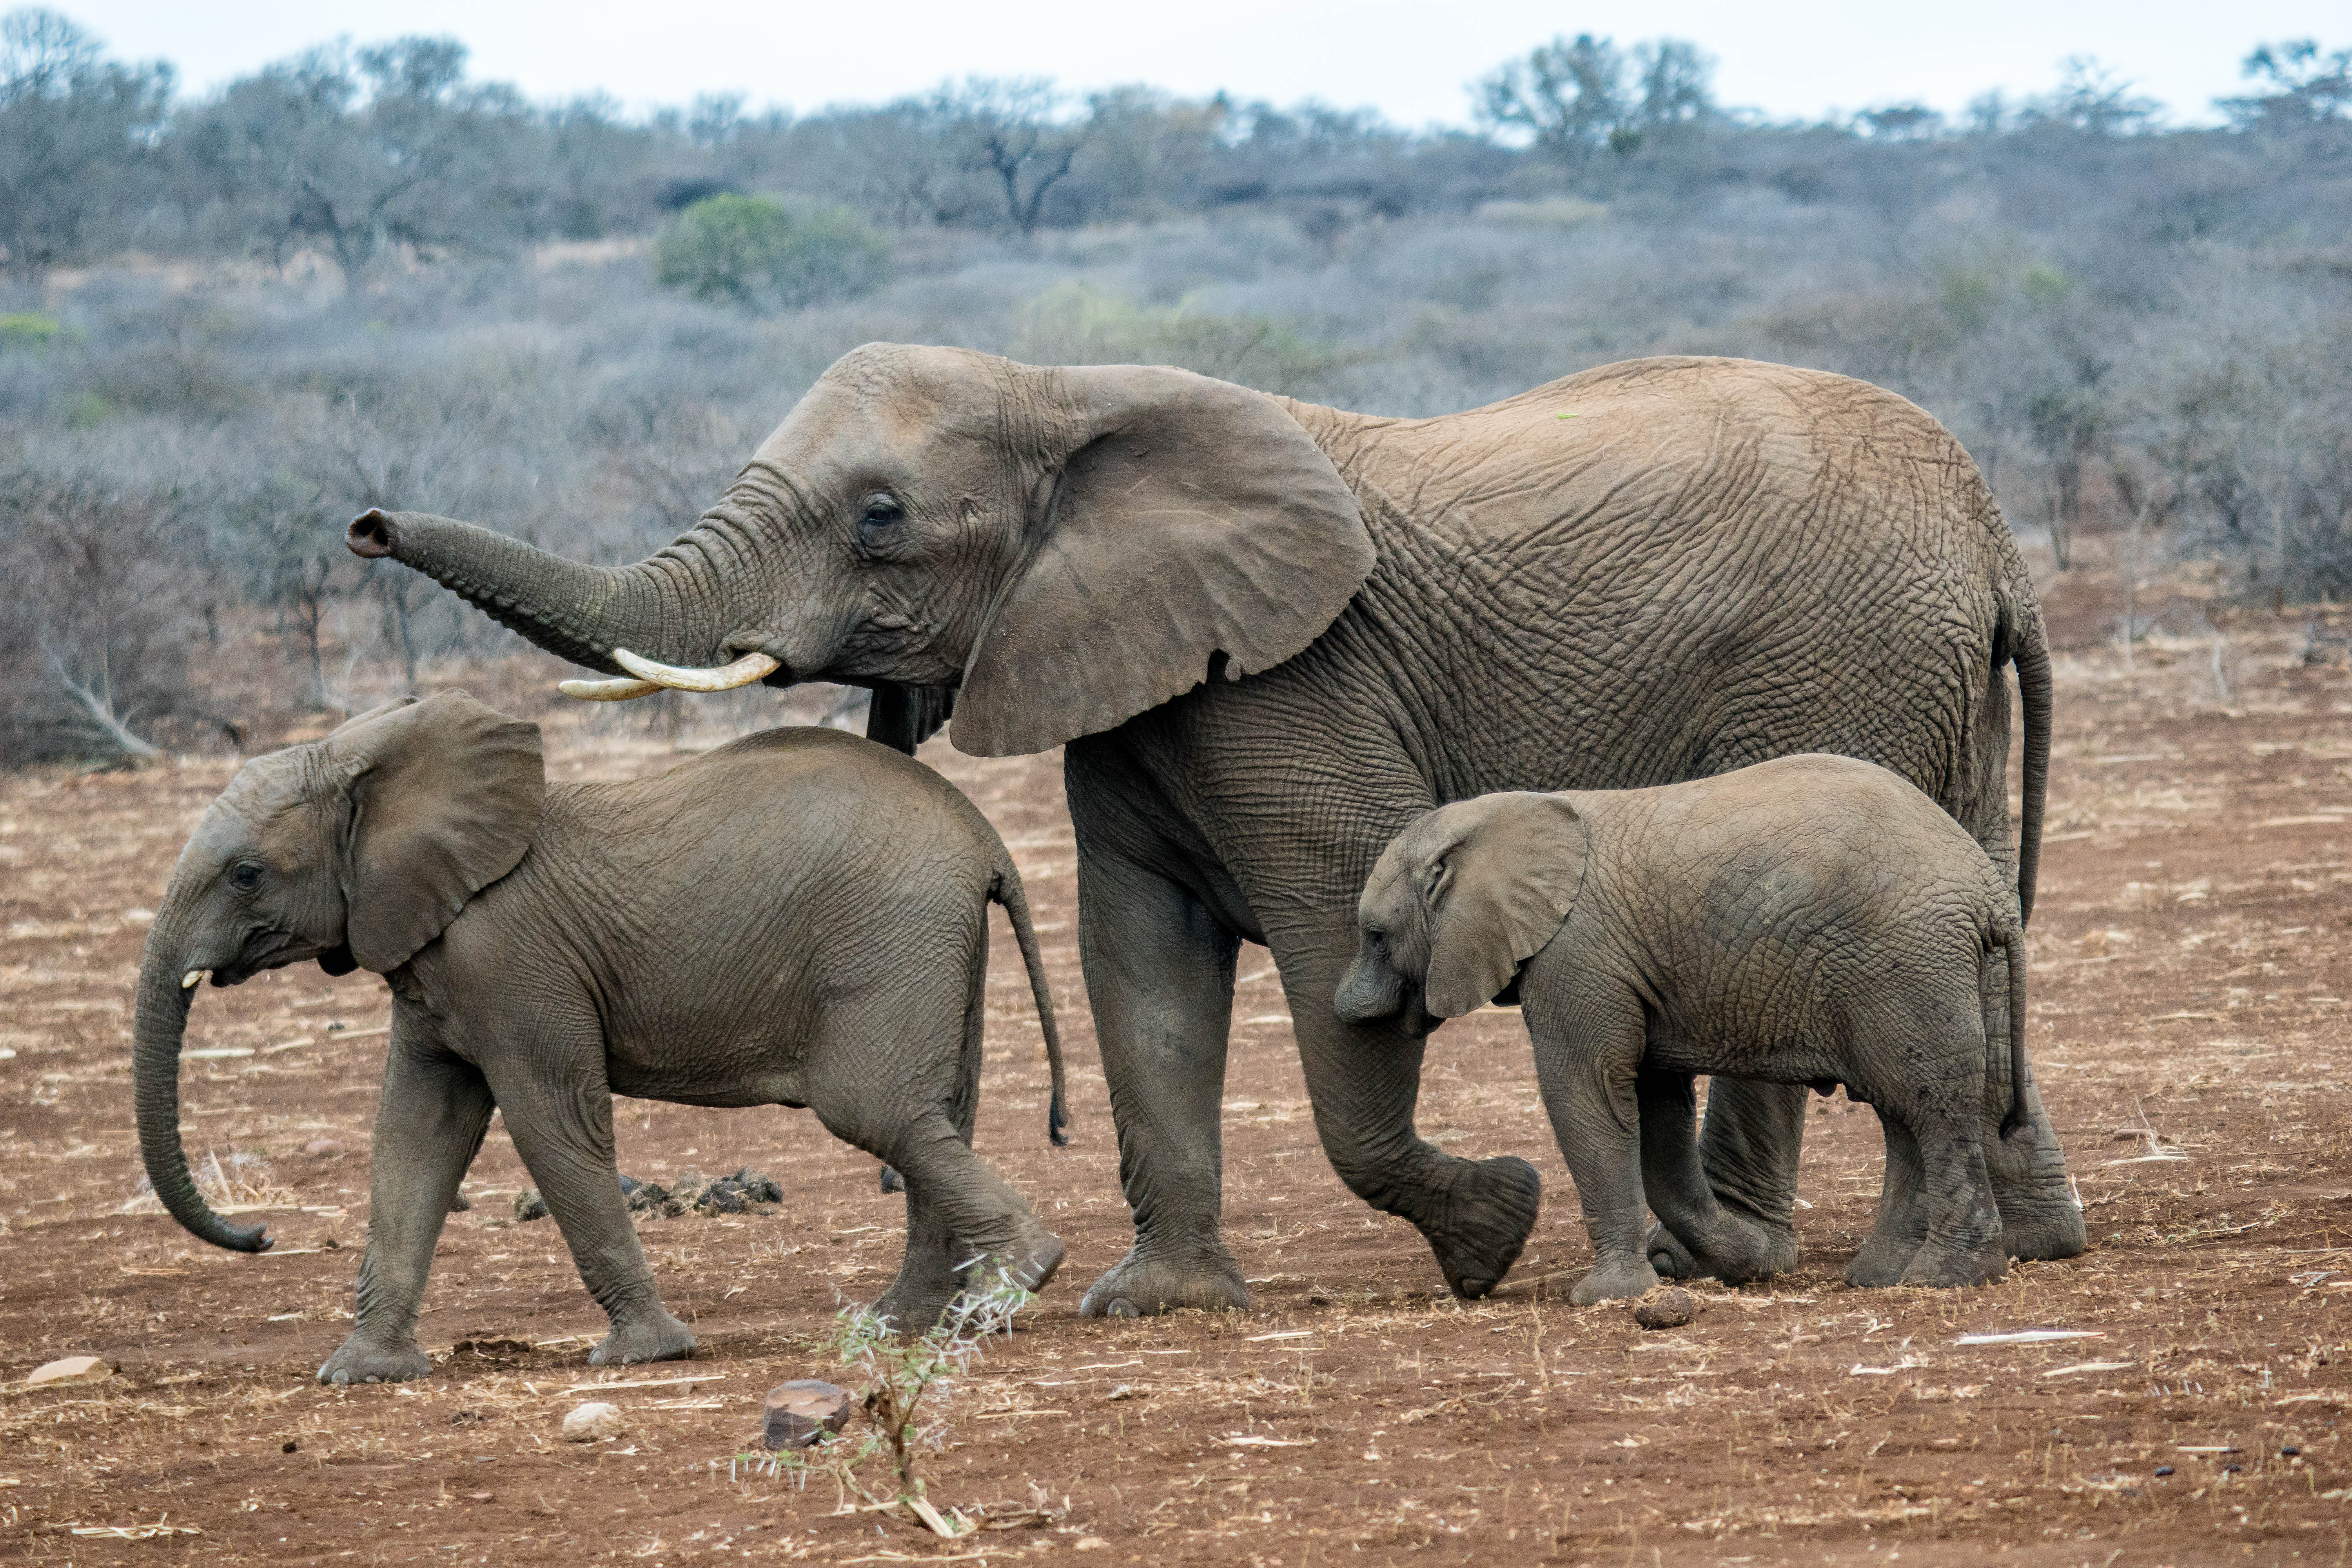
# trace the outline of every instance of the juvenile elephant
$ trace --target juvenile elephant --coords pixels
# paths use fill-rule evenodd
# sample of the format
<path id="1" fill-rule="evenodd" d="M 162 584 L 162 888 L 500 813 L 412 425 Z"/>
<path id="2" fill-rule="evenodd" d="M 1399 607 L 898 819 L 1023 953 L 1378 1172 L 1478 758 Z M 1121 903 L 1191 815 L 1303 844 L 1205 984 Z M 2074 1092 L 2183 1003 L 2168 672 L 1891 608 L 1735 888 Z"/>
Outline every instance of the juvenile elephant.
<path id="1" fill-rule="evenodd" d="M 1427 808 L 1492 791 L 1633 787 L 1676 782 L 1796 752 L 1841 752 L 1882 763 L 1916 784 L 2008 868 L 2030 912 L 2052 724 L 2048 651 L 2032 581 L 1976 465 L 1935 419 L 1897 396 L 1846 377 L 1738 360 L 1663 358 L 1596 368 L 1486 408 L 1424 420 L 1377 417 L 1282 399 L 1162 366 L 1034 367 L 959 349 L 866 345 L 828 369 L 694 530 L 641 563 L 593 568 L 444 517 L 371 510 L 350 525 L 351 548 L 424 571 L 546 649 L 625 680 L 576 683 L 589 696 L 828 679 L 874 688 L 872 734 L 909 749 L 950 715 L 961 749 L 997 756 L 1061 745 L 1078 851 L 1079 940 L 1138 1235 L 1132 1251 L 1087 1294 L 1088 1313 L 1245 1304 L 1247 1287 L 1221 1238 L 1221 1107 L 1237 944 L 1264 942 L 1280 968 L 1321 1144 L 1352 1191 L 1421 1227 L 1451 1286 L 1475 1297 L 1502 1279 L 1537 1217 L 1537 1174 L 1523 1160 L 1449 1156 L 1414 1131 L 1424 1038 L 1400 1020 L 1345 1024 L 1330 999 L 1352 951 L 1355 899 L 1381 847 Z M 1727 1079 L 1712 1086 L 1703 1142 L 1715 1191 L 1780 1268 L 1790 1265 L 1803 1091 Z M 2071 1255 L 2084 1240 L 2059 1148 L 2029 1084 L 2034 1138 L 1991 1152 L 2009 1250 L 2029 1258 Z M 2023 706 L 2022 834 L 2012 841 L 2006 795 L 2012 662 Z M 1994 1061 L 1985 1114 L 1997 1124 L 2012 1091 Z M 1705 1273 L 1728 1266 L 1701 1247 L 1679 1266 Z"/>
<path id="2" fill-rule="evenodd" d="M 2022 933 L 2006 879 L 1975 842 L 1927 796 L 1886 770 L 1847 758 L 1800 754 L 1700 781 L 1624 792 L 1499 793 L 1445 806 L 1416 819 L 1381 855 L 1358 904 L 1359 950 L 1335 994 L 1340 1016 L 1363 1023 L 1409 1014 L 1454 1018 L 1513 992 L 1523 1006 L 1547 1110 L 1576 1184 L 1597 1263 L 1570 1292 L 1577 1304 L 1642 1294 L 1658 1282 L 1645 1246 L 1645 1207 L 1686 1242 L 1732 1252 L 1750 1240 L 1720 1208 L 1699 1166 L 1688 1117 L 1657 1114 L 1687 1104 L 1694 1074 L 1727 1074 L 1828 1091 L 1836 1084 L 1876 1109 L 1889 1142 L 1916 1149 L 1923 1177 L 1915 1199 L 1888 1184 L 1874 1234 L 1847 1271 L 1853 1285 L 1966 1286 L 2002 1278 L 2008 1262 L 1979 1132 L 1989 1044 L 2002 1027 L 1982 1005 L 1982 972 L 1991 952 L 2006 959 L 2011 1105 L 2000 1135 L 2014 1138 L 2026 1129 Z"/>
<path id="3" fill-rule="evenodd" d="M 590 1354 L 597 1365 L 687 1356 L 696 1341 L 662 1306 L 616 1180 L 612 1093 L 705 1106 L 805 1105 L 832 1133 L 889 1162 L 908 1187 L 903 1269 L 877 1308 L 902 1325 L 929 1325 L 951 1299 L 976 1254 L 1034 1289 L 1052 1276 L 1066 1248 L 970 1149 L 982 1048 L 988 901 L 1007 909 L 1027 967 L 1052 1068 L 1048 1134 L 1064 1142 L 1064 1069 L 1051 1002 L 1018 875 L 996 834 L 967 799 L 929 769 L 874 742 L 817 728 L 751 735 L 660 776 L 624 783 L 544 785 L 539 730 L 452 692 L 362 713 L 323 739 L 249 762 L 205 815 L 178 863 L 147 941 L 138 991 L 134 1065 L 140 1147 L 154 1191 L 179 1223 L 215 1246 L 259 1252 L 270 1239 L 215 1215 L 192 1183 L 179 1136 L 176 1068 L 193 987 L 208 970 L 215 986 L 314 957 L 331 975 L 363 967 L 387 977 L 394 1005 L 374 1141 L 369 1233 L 352 1332 L 318 1373 L 335 1383 L 417 1378 L 431 1369 L 413 1333 L 443 1217 L 497 1108 L 613 1331 Z"/>

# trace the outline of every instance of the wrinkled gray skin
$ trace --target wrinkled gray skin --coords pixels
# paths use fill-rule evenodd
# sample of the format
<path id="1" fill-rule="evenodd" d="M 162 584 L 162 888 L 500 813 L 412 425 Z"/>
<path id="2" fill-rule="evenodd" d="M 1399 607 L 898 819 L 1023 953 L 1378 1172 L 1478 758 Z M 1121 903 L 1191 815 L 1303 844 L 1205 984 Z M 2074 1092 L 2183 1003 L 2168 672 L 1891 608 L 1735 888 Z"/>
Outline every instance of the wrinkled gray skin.
<path id="1" fill-rule="evenodd" d="M 538 728 L 449 692 L 360 715 L 325 739 L 249 762 L 209 810 L 178 863 L 149 937 L 140 983 L 134 1069 L 141 1147 L 154 1190 L 182 1225 L 215 1246 L 261 1251 L 268 1238 L 213 1214 L 191 1181 L 177 1127 L 177 1061 L 191 995 L 181 976 L 208 969 L 216 986 L 314 957 L 332 974 L 362 966 L 386 975 L 395 1000 L 373 1147 L 370 1223 L 352 1333 L 319 1371 L 320 1382 L 397 1381 L 431 1371 L 414 1331 L 436 1237 L 496 1108 L 612 1329 L 589 1359 L 608 1365 L 690 1355 L 694 1336 L 663 1308 L 616 1180 L 611 1094 L 712 1106 L 806 1105 L 832 1133 L 889 1162 L 908 1181 L 908 1243 L 900 1277 L 876 1306 L 900 1325 L 929 1325 L 951 1299 L 976 1255 L 1034 1289 L 1052 1276 L 1065 1247 L 970 1150 L 982 1045 L 987 902 L 1005 905 L 1028 964 L 1054 1075 L 1049 1131 L 1061 1142 L 1063 1073 L 1051 1005 L 1016 871 L 981 813 L 930 770 L 872 742 L 822 729 L 769 731 L 644 781 L 543 786 Z"/>
<path id="2" fill-rule="evenodd" d="M 1846 1092 L 1876 1108 L 1892 1149 L 1900 1139 L 1924 1167 L 1917 1184 L 1883 1194 L 1876 1229 L 1846 1273 L 1852 1285 L 1952 1286 L 1986 1283 L 2006 1274 L 2001 1222 L 1979 1143 L 1988 1046 L 2003 1026 L 1984 1008 L 1983 973 L 1998 952 L 2013 989 L 2006 1015 L 2022 1016 L 2022 936 L 2008 879 L 1965 832 L 1916 789 L 1885 770 L 1845 757 L 1782 757 L 1710 779 L 1641 790 L 1491 795 L 1437 809 L 1412 823 L 1378 860 L 1358 905 L 1359 950 L 1335 994 L 1339 1016 L 1360 1025 L 1402 1016 L 1454 1018 L 1514 991 L 1524 1008 L 1547 1111 L 1576 1184 L 1597 1264 L 1570 1291 L 1576 1305 L 1642 1294 L 1659 1283 L 1644 1238 L 1649 1208 L 1679 1237 L 1730 1253 L 1753 1238 L 1716 1200 L 1700 1167 L 1690 1120 L 1654 1110 L 1687 1105 L 1697 1072 Z M 2021 1040 L 2006 1040 L 2014 1085 L 2027 1080 Z M 2019 1094 L 2001 1131 L 2022 1136 L 2029 1110 Z"/>
<path id="3" fill-rule="evenodd" d="M 352 548 L 425 571 L 551 652 L 612 674 L 617 647 L 676 665 L 713 666 L 756 649 L 782 662 L 771 683 L 828 679 L 876 689 L 874 734 L 909 747 L 952 709 L 956 744 L 992 756 L 1066 747 L 1066 785 L 1078 840 L 1081 951 L 1117 1123 L 1136 1246 L 1085 1298 L 1093 1314 L 1245 1304 L 1247 1289 L 1220 1237 L 1220 1110 L 1237 944 L 1264 942 L 1281 970 L 1322 1146 L 1352 1191 L 1421 1227 L 1454 1290 L 1478 1296 L 1501 1280 L 1537 1217 L 1537 1174 L 1521 1160 L 1449 1157 L 1413 1129 L 1424 1036 L 1406 1020 L 1343 1024 L 1329 998 L 1354 949 L 1355 899 L 1381 846 L 1431 806 L 1496 790 L 1625 787 L 1676 782 L 1798 751 L 1874 760 L 1918 785 L 2020 879 L 2029 910 L 2051 723 L 2047 649 L 2031 581 L 1979 472 L 1947 431 L 1910 403 L 1852 379 L 1745 361 L 1665 358 L 1602 367 L 1473 412 L 1421 421 L 1372 417 L 1265 395 L 1166 367 L 1035 368 L 961 350 L 869 344 L 822 376 L 694 531 L 635 565 L 592 568 L 441 517 L 370 512 L 351 525 Z M 1703 1140 L 1709 1181 L 1776 1268 L 1789 1266 L 1803 1091 L 1732 1080 L 1713 1087 Z M 2079 1251 L 2083 1226 L 2032 1089 L 2033 1143 L 1991 1161 L 2011 1252 L 2039 1258 Z M 2023 853 L 2012 848 L 2004 786 L 2013 660 L 2025 713 Z M 1662 1234 L 1656 1254 L 1684 1272 L 1743 1267 Z M 1996 1123 L 2009 1106 L 2006 1063 L 1993 1063 L 1985 1112 Z"/>

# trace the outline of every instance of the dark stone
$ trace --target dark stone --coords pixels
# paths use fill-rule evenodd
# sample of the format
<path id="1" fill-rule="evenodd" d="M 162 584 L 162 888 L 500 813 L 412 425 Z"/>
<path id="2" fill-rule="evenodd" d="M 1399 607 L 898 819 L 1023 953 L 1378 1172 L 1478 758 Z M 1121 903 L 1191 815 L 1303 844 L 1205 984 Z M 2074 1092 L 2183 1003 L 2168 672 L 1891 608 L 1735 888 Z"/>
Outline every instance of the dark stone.
<path id="1" fill-rule="evenodd" d="M 764 1400 L 762 1442 L 771 1450 L 806 1448 L 844 1428 L 856 1405 L 856 1396 L 831 1383 L 815 1380 L 793 1380 L 772 1388 Z"/>
<path id="2" fill-rule="evenodd" d="M 1645 1330 L 1658 1330 L 1685 1326 L 1694 1321 L 1699 1310 L 1697 1302 L 1687 1290 L 1678 1288 L 1664 1288 L 1652 1292 L 1635 1305 L 1633 1315 L 1637 1325 Z"/>
<path id="3" fill-rule="evenodd" d="M 2175 1473 L 2174 1467 L 2168 1465 L 2157 1467 L 2153 1474 L 2159 1478 L 2168 1477 Z"/>

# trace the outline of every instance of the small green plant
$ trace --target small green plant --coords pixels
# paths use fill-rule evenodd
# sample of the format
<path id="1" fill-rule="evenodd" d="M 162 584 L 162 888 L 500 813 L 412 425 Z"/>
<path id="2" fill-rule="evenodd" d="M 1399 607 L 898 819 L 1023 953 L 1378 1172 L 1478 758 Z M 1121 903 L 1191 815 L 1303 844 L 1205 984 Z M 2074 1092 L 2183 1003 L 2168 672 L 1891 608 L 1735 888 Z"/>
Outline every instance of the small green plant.
<path id="1" fill-rule="evenodd" d="M 847 209 L 818 204 L 784 202 L 770 196 L 718 195 L 685 207 L 657 241 L 655 252 L 657 282 L 708 301 L 731 304 L 754 312 L 796 308 L 867 293 L 881 281 L 887 263 L 888 247 L 880 235 Z"/>
<path id="2" fill-rule="evenodd" d="M 841 1365 L 865 1384 L 863 1427 L 821 1441 L 809 1451 L 738 1454 L 732 1466 L 775 1477 L 789 1476 L 803 1487 L 810 1473 L 834 1479 L 842 1512 L 903 1510 L 917 1523 L 950 1541 L 983 1527 L 960 1512 L 944 1513 L 928 1499 L 926 1483 L 918 1471 L 920 1456 L 943 1447 L 946 1426 L 942 1406 L 955 1381 L 963 1375 L 992 1336 L 1009 1332 L 1013 1319 L 1034 1296 L 1002 1271 L 987 1287 L 960 1294 L 937 1324 L 920 1335 L 901 1335 L 867 1307 L 844 1307 L 826 1342 Z M 858 1471 L 878 1458 L 889 1466 L 883 1496 L 861 1479 Z M 1049 1515 L 1042 1500 L 1017 1523 Z"/>
<path id="3" fill-rule="evenodd" d="M 0 313 L 0 349 L 13 350 L 37 349 L 46 346 L 62 331 L 61 324 L 54 318 L 37 313 Z"/>

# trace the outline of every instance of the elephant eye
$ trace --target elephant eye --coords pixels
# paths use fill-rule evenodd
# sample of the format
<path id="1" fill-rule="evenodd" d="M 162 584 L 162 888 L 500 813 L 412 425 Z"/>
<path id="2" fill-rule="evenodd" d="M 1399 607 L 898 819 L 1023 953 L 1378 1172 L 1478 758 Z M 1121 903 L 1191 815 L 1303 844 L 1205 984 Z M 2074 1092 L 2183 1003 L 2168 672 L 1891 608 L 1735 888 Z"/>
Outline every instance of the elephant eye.
<path id="1" fill-rule="evenodd" d="M 865 501 L 861 520 L 861 526 L 868 530 L 887 527 L 903 520 L 905 510 L 898 499 L 887 491 L 868 496 Z"/>
<path id="2" fill-rule="evenodd" d="M 249 890 L 258 885 L 263 874 L 263 868 L 256 862 L 247 861 L 236 865 L 230 873 L 230 880 L 235 887 L 240 889 Z"/>

